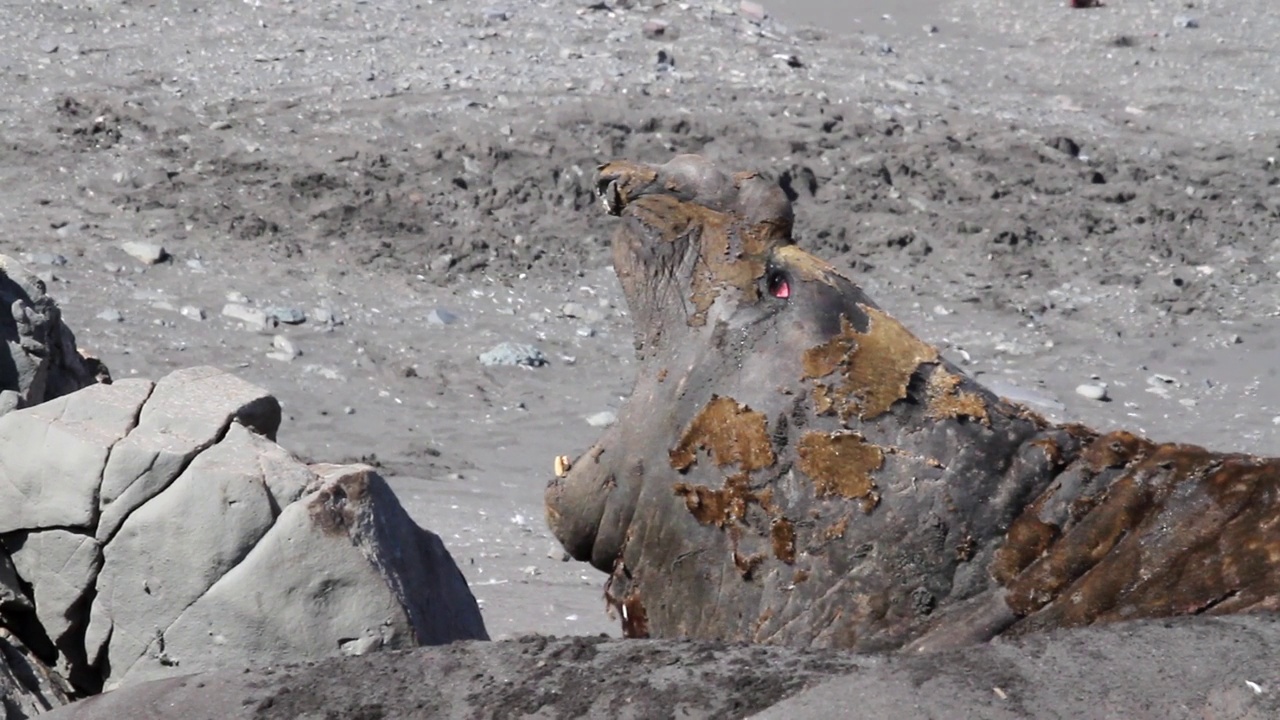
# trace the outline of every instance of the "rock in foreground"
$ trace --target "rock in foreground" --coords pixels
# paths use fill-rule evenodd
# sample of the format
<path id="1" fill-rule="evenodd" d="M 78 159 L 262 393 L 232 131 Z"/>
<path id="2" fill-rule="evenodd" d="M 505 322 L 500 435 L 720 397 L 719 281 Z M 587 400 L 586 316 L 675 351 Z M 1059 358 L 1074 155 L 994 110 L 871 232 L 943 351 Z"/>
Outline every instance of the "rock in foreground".
<path id="1" fill-rule="evenodd" d="M 47 293 L 44 282 L 12 258 L 0 254 L 0 336 L 6 344 L 0 356 L 8 359 L 0 363 L 0 413 L 18 407 L 29 407 L 67 394 L 110 377 L 100 362 L 82 355 L 77 349 L 74 334 L 62 321 L 60 308 Z"/>
<path id="2" fill-rule="evenodd" d="M 49 720 L 291 720 L 302 717 L 463 718 L 682 718 L 816 720 L 830 718 L 923 720 L 937 718 L 1129 718 L 1262 720 L 1280 715 L 1280 696 L 1272 687 L 1280 622 L 1266 617 L 1220 619 L 1192 618 L 1166 623 L 1126 623 L 916 656 L 870 656 L 838 651 L 705 642 L 528 637 L 492 643 L 470 643 L 327 660 L 307 666 L 275 667 L 266 672 L 223 671 L 132 685 L 55 711 Z"/>
<path id="3" fill-rule="evenodd" d="M 70 693 L 82 695 L 125 682 L 202 671 L 248 662 L 283 662 L 488 637 L 466 581 L 437 536 L 415 525 L 382 478 L 366 466 L 305 465 L 272 441 L 281 418 L 279 403 L 264 391 L 218 369 L 201 367 L 178 371 L 155 383 L 139 380 L 97 385 L 0 418 L 0 536 L 0 621 Z"/>

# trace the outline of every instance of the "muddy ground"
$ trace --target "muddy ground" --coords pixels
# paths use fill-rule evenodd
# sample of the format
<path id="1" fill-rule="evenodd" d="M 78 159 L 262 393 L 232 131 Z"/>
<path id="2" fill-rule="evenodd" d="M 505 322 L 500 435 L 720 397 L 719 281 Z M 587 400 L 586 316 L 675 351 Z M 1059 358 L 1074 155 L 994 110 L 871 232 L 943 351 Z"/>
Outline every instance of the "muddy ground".
<path id="1" fill-rule="evenodd" d="M 881 304 L 995 390 L 1057 419 L 1268 455 L 1280 453 L 1280 390 L 1275 362 L 1280 341 L 1280 64 L 1273 62 L 1280 23 L 1265 1 L 1116 1 L 1088 10 L 1010 0 L 796 1 L 760 17 L 736 4 L 550 0 L 479 5 L 452 0 L 179 2 L 12 3 L 0 23 L 0 249 L 45 274 L 79 340 L 123 378 L 203 363 L 227 367 L 275 392 L 287 408 L 281 443 L 311 460 L 377 462 L 414 517 L 443 536 L 481 599 L 491 636 L 618 634 L 601 601 L 602 575 L 561 558 L 544 524 L 540 498 L 554 456 L 585 450 L 631 385 L 631 325 L 607 260 L 610 223 L 592 204 L 593 168 L 614 156 L 659 162 L 686 150 L 773 174 L 795 196 L 799 242 L 844 267 Z M 536 344 L 549 362 L 540 368 L 483 366 L 477 355 L 504 341 Z M 228 303 L 306 321 L 257 325 L 223 315 Z M 121 249 L 130 240 L 163 245 L 167 259 L 148 265 Z M 1106 402 L 1077 394 L 1080 384 L 1105 386 Z"/>

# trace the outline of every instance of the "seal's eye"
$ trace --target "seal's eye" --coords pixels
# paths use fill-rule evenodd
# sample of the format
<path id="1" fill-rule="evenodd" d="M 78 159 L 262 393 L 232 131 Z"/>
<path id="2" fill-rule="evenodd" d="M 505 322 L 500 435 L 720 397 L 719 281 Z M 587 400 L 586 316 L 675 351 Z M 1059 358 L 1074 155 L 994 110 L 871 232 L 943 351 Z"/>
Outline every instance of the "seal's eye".
<path id="1" fill-rule="evenodd" d="M 777 298 L 786 299 L 790 297 L 791 291 L 789 281 L 784 273 L 779 270 L 769 270 L 767 278 L 767 287 L 769 294 Z"/>

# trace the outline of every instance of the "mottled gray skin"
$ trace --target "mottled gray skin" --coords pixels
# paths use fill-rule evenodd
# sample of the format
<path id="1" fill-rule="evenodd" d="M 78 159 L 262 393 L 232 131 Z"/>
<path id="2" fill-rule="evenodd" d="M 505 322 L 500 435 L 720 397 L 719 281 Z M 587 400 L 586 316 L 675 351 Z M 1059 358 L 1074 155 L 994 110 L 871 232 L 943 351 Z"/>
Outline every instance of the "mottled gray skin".
<path id="1" fill-rule="evenodd" d="M 681 156 L 660 167 L 619 161 L 601 167 L 599 189 L 606 212 L 623 217 L 614 241 L 614 263 L 635 319 L 639 367 L 634 391 L 611 428 L 546 489 L 549 526 L 572 556 L 610 574 L 605 593 L 629 636 L 710 638 L 875 650 L 944 648 L 1035 628 L 1088 624 L 1126 618 L 1275 608 L 1280 582 L 1272 556 L 1280 556 L 1280 462 L 1209 453 L 1193 446 L 1157 445 L 1123 432 L 1100 436 L 1080 426 L 1054 426 L 973 382 L 875 305 L 855 284 L 791 243 L 792 210 L 780 188 L 752 173 L 729 175 L 698 156 Z"/>

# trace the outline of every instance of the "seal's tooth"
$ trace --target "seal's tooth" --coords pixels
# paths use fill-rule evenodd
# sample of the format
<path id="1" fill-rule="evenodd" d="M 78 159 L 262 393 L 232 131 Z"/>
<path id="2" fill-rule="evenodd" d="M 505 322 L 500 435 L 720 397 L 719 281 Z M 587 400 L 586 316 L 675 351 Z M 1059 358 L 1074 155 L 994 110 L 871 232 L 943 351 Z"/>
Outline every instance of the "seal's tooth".
<path id="1" fill-rule="evenodd" d="M 573 463 L 567 455 L 559 455 L 554 458 L 554 468 L 555 476 L 561 478 L 566 476 Z"/>

